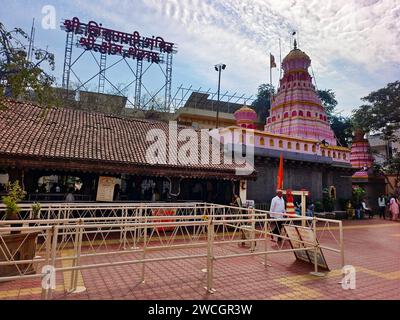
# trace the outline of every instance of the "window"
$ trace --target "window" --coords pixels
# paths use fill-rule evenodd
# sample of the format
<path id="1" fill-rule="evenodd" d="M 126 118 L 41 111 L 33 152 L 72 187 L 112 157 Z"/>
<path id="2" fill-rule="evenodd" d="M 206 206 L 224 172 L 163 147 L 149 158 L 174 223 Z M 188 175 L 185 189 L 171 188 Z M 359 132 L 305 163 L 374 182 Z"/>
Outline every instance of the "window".
<path id="1" fill-rule="evenodd" d="M 304 114 L 302 110 L 299 111 L 299 116 L 304 116 Z"/>
<path id="2" fill-rule="evenodd" d="M 308 151 L 308 144 L 304 144 L 304 151 Z"/>
<path id="3" fill-rule="evenodd" d="M 331 157 L 331 151 L 329 149 L 328 153 L 328 157 Z"/>
<path id="4" fill-rule="evenodd" d="M 297 115 L 297 111 L 293 111 L 292 113 L 292 117 L 298 116 Z"/>
<path id="5" fill-rule="evenodd" d="M 275 122 L 276 121 L 276 117 L 274 115 L 272 118 L 272 122 Z"/>
<path id="6" fill-rule="evenodd" d="M 270 139 L 269 144 L 272 148 L 274 145 L 274 140 L 272 139 Z"/>
<path id="7" fill-rule="evenodd" d="M 326 155 L 325 150 L 322 150 L 322 156 L 325 156 Z"/>
<path id="8" fill-rule="evenodd" d="M 300 144 L 298 143 L 296 143 L 296 150 L 300 150 Z"/>
<path id="9" fill-rule="evenodd" d="M 346 160 L 346 154 L 344 153 L 343 155 L 343 159 Z"/>
<path id="10" fill-rule="evenodd" d="M 311 112 L 309 111 L 307 111 L 307 117 L 311 117 Z"/>
<path id="11" fill-rule="evenodd" d="M 283 148 L 283 144 L 282 140 L 279 140 L 279 144 L 278 142 L 279 146 L 279 148 Z"/>
<path id="12" fill-rule="evenodd" d="M 260 140 L 260 145 L 265 145 L 265 142 L 263 137 L 261 137 Z"/>
<path id="13" fill-rule="evenodd" d="M 291 142 L 288 142 L 287 145 L 287 149 L 291 149 L 292 147 L 292 146 Z"/>
<path id="14" fill-rule="evenodd" d="M 316 145 L 313 145 L 312 148 L 312 152 L 315 153 L 316 151 Z"/>
<path id="15" fill-rule="evenodd" d="M 287 112 L 284 113 L 284 118 L 288 118 L 289 117 L 289 113 Z"/>
<path id="16" fill-rule="evenodd" d="M 333 152 L 333 158 L 336 158 L 336 152 Z"/>

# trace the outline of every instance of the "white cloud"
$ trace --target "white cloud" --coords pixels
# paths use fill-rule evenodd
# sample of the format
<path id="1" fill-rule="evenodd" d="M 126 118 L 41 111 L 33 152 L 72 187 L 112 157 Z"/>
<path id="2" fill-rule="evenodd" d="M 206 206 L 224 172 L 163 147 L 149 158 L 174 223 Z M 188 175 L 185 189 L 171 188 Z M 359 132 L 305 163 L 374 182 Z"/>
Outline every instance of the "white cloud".
<path id="1" fill-rule="evenodd" d="M 383 85 L 396 75 L 390 73 L 390 66 L 400 64 L 400 0 L 328 0 L 322 2 L 318 0 L 291 1 L 275 0 L 163 0 L 119 1 L 104 0 L 89 4 L 82 0 L 75 0 L 76 5 L 90 13 L 125 30 L 135 28 L 151 33 L 164 35 L 169 39 L 178 43 L 179 47 L 176 66 L 190 66 L 191 77 L 207 84 L 215 84 L 216 78 L 211 66 L 222 61 L 229 66 L 224 73 L 224 87 L 235 91 L 254 92 L 258 84 L 269 81 L 268 67 L 268 52 L 273 52 L 278 61 L 279 51 L 278 39 L 281 38 L 283 54 L 288 53 L 290 34 L 293 30 L 297 30 L 300 47 L 310 55 L 317 78 L 320 82 L 337 91 L 337 96 L 350 104 L 343 107 L 347 110 L 361 97 L 355 95 L 375 89 L 364 83 L 353 84 L 354 68 L 347 69 L 342 67 L 338 60 L 352 65 L 371 77 L 379 74 L 380 81 L 378 85 Z M 386 78 L 379 72 L 383 69 L 389 70 Z M 278 72 L 274 69 L 274 77 L 277 78 Z"/>

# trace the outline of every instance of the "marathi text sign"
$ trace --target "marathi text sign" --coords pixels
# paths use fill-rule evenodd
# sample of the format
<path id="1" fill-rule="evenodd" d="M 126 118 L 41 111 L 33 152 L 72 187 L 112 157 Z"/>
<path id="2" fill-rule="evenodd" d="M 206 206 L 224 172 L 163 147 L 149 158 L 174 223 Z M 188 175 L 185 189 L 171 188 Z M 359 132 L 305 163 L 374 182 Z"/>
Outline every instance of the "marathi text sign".
<path id="1" fill-rule="evenodd" d="M 113 201 L 114 192 L 115 184 L 115 178 L 113 177 L 100 176 L 99 179 L 97 191 L 96 201 Z"/>
<path id="2" fill-rule="evenodd" d="M 88 50 L 92 50 L 103 54 L 114 55 L 120 55 L 124 57 L 142 60 L 146 59 L 150 62 L 158 63 L 162 62 L 160 53 L 172 53 L 173 51 L 174 43 L 167 42 L 161 37 L 148 37 L 140 36 L 139 32 L 135 31 L 131 34 L 102 27 L 102 24 L 99 24 L 94 21 L 91 21 L 87 24 L 80 22 L 79 18 L 75 17 L 73 19 L 64 21 L 63 26 L 66 32 L 73 32 L 74 34 L 81 35 L 79 39 L 79 45 Z"/>

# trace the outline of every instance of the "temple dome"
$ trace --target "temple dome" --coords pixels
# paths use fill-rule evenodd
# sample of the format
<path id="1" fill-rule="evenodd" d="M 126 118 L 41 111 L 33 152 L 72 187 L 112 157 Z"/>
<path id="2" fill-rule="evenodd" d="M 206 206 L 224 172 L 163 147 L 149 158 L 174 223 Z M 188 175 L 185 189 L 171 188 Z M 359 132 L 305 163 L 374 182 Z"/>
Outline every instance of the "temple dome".
<path id="1" fill-rule="evenodd" d="M 296 49 L 291 50 L 286 56 L 283 60 L 283 62 L 291 60 L 296 60 L 300 59 L 309 60 L 311 61 L 310 57 L 304 52 L 299 49 L 296 48 Z"/>
<path id="2" fill-rule="evenodd" d="M 257 121 L 257 115 L 256 111 L 249 107 L 245 105 L 236 111 L 235 110 L 234 116 L 236 120 L 238 126 L 246 128 L 254 129 L 255 128 L 255 124 L 253 123 Z"/>

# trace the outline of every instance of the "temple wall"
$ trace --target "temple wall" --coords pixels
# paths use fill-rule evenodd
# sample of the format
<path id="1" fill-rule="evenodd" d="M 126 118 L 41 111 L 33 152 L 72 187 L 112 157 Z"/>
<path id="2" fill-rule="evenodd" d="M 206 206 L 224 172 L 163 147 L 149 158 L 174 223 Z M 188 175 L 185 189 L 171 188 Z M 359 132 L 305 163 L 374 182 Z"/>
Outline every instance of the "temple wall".
<path id="1" fill-rule="evenodd" d="M 322 169 L 315 166 L 307 166 L 301 167 L 298 165 L 292 165 L 284 163 L 284 189 L 290 188 L 293 190 L 305 189 L 311 192 L 312 198 L 316 200 L 321 199 L 323 186 L 322 181 Z M 257 181 L 248 181 L 247 199 L 256 200 L 256 203 L 266 203 L 271 201 L 272 197 L 274 197 L 276 193 L 278 162 L 258 163 L 256 161 Z M 350 188 L 351 191 L 351 182 L 349 182 Z"/>
<path id="2" fill-rule="evenodd" d="M 300 190 L 303 189 L 310 191 L 313 201 L 321 201 L 323 196 L 322 193 L 323 188 L 330 186 L 335 186 L 337 196 L 337 200 L 342 199 L 350 199 L 352 194 L 352 187 L 351 174 L 342 171 L 341 169 L 333 167 L 324 167 L 313 164 L 307 164 L 301 165 L 297 163 L 288 163 L 284 162 L 284 189 Z M 257 203 L 269 203 L 276 193 L 277 176 L 278 168 L 278 162 L 273 161 L 265 162 L 262 160 L 256 160 L 257 181 L 247 181 L 247 199 L 253 200 Z M 339 210 L 339 201 L 337 201 L 336 209 Z"/>

